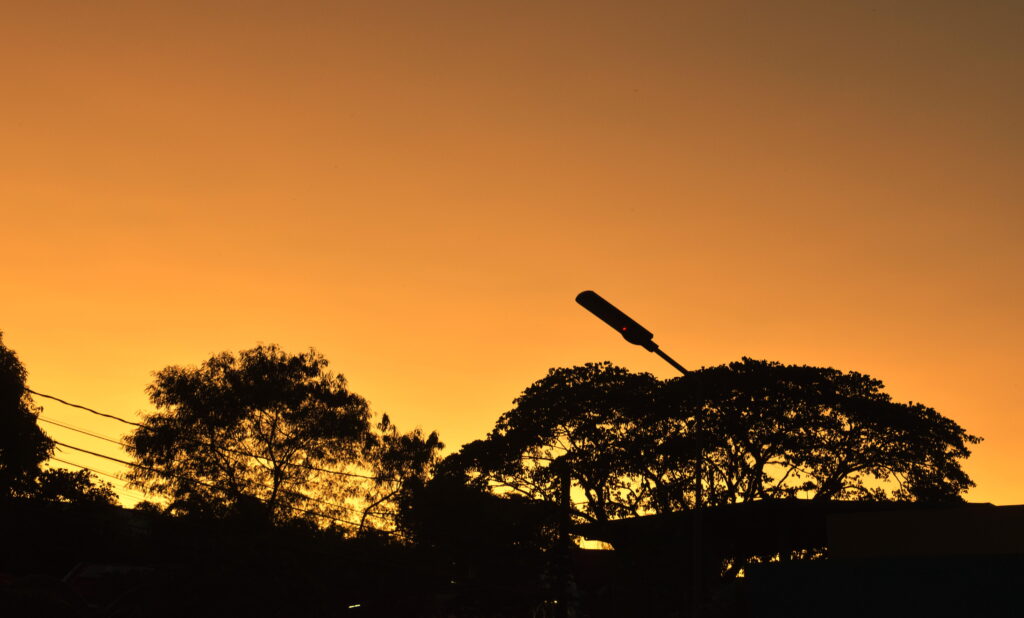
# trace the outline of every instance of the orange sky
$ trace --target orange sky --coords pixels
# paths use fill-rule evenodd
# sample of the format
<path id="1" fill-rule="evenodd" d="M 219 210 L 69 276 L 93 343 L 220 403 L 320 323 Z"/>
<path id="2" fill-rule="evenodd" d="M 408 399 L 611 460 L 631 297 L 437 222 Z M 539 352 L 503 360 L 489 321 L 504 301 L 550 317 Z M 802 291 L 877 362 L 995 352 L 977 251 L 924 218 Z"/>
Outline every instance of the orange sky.
<path id="1" fill-rule="evenodd" d="M 656 357 L 626 343 L 572 301 L 577 292 L 594 288 L 650 329 L 666 351 L 690 368 L 750 357 L 863 371 L 885 381 L 894 397 L 930 405 L 985 439 L 966 466 L 978 484 L 970 500 L 1024 503 L 1022 393 L 1020 380 L 1024 139 L 1024 9 L 1019 3 L 813 1 L 768 3 L 424 1 L 384 2 L 36 2 L 0 8 L 0 204 L 3 226 L 0 328 L 29 371 L 31 388 L 127 417 L 148 406 L 143 390 L 153 370 L 268 341 L 294 351 L 319 348 L 359 393 L 405 428 L 437 429 L 451 448 L 484 435 L 516 396 L 550 367 L 605 360 L 668 378 L 674 371 Z M 44 401 L 46 417 L 115 437 L 123 431 L 117 423 Z M 117 446 L 45 425 L 56 439 L 117 455 Z M 63 458 L 112 473 L 118 465 L 67 452 Z"/>

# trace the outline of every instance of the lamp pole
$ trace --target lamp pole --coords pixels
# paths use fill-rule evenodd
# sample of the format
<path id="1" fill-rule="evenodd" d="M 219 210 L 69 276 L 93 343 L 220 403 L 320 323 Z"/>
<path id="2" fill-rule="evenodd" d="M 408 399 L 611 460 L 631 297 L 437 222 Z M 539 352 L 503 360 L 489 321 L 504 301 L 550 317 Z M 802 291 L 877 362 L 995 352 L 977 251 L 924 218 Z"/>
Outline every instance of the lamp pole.
<path id="1" fill-rule="evenodd" d="M 617 331 L 628 341 L 658 355 L 684 375 L 691 373 L 669 356 L 653 341 L 653 334 L 620 310 L 593 291 L 584 291 L 576 296 L 576 302 Z M 693 515 L 692 560 L 692 600 L 691 617 L 698 618 L 701 613 L 702 579 L 703 562 L 702 557 L 702 524 L 701 520 L 703 504 L 703 445 L 700 410 L 694 412 L 693 426 L 695 447 L 695 490 Z"/>

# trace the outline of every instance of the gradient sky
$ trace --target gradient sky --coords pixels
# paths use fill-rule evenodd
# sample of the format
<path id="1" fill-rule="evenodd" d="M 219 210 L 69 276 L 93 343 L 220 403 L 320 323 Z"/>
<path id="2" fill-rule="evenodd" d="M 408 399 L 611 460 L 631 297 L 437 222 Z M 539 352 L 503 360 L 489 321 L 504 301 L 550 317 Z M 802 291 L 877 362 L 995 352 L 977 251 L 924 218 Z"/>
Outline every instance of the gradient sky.
<path id="1" fill-rule="evenodd" d="M 272 341 L 293 352 L 315 346 L 378 412 L 388 412 L 402 428 L 437 429 L 450 448 L 483 436 L 522 390 L 552 367 L 604 360 L 669 378 L 674 370 L 621 338 L 572 302 L 577 292 L 593 288 L 652 330 L 665 350 L 690 369 L 750 357 L 860 371 L 882 379 L 895 399 L 925 402 L 985 439 L 966 466 L 978 485 L 970 500 L 1024 504 L 1022 393 L 1020 373 L 1024 197 L 1024 4 L 1013 2 L 875 1 L 699 3 L 566 1 L 32 2 L 0 8 L 0 206 L 2 213 L 0 330 L 29 370 L 30 388 L 126 417 L 149 407 L 143 390 L 154 370 Z M 40 399 L 49 418 L 107 435 L 121 435 L 122 425 Z M 44 425 L 58 439 L 118 456 L 117 446 Z M 118 465 L 68 452 L 61 457 L 113 473 Z"/>

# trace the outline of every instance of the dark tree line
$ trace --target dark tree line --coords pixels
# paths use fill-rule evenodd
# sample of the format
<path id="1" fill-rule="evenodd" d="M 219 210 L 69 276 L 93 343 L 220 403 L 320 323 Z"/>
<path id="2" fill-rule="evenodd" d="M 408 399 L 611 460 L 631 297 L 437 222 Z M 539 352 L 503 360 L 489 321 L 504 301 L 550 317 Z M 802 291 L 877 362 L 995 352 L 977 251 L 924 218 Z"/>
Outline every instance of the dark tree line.
<path id="1" fill-rule="evenodd" d="M 293 355 L 269 344 L 238 352 L 217 354 L 198 366 L 170 366 L 156 372 L 147 392 L 154 408 L 124 440 L 134 463 L 126 479 L 157 498 L 138 507 L 165 521 L 198 526 L 196 530 L 230 530 L 238 542 L 278 534 L 370 542 L 377 548 L 409 546 L 424 572 L 439 573 L 461 605 L 455 615 L 491 614 L 501 596 L 505 615 L 521 615 L 549 603 L 559 577 L 555 562 L 561 520 L 559 470 L 569 470 L 573 518 L 580 524 L 692 509 L 696 488 L 695 462 L 699 442 L 704 464 L 703 491 L 708 506 L 781 498 L 958 502 L 973 483 L 961 466 L 979 439 L 925 404 L 894 402 L 877 379 L 859 373 L 746 359 L 665 381 L 603 362 L 555 369 L 526 388 L 487 436 L 442 459 L 438 434 L 398 430 L 386 414 L 375 419 L 366 400 L 354 393 L 316 350 Z M 0 499 L 116 504 L 114 489 L 86 472 L 43 468 L 55 445 L 37 426 L 38 409 L 25 386 L 26 372 L 15 354 L 0 344 Z"/>
<path id="2" fill-rule="evenodd" d="M 605 363 L 555 369 L 526 389 L 486 438 L 466 445 L 444 465 L 465 474 L 468 482 L 497 493 L 507 493 L 550 502 L 557 501 L 558 479 L 552 464 L 557 458 L 569 463 L 578 515 L 582 520 L 601 521 L 651 513 L 664 513 L 691 508 L 695 491 L 696 419 L 700 418 L 706 500 L 709 506 L 772 498 L 907 500 L 935 502 L 959 501 L 973 483 L 960 465 L 979 439 L 933 409 L 918 403 L 894 403 L 880 381 L 862 374 L 817 367 L 788 365 L 748 359 L 701 370 L 664 382 Z"/>
<path id="3" fill-rule="evenodd" d="M 166 500 L 167 513 L 252 517 L 272 524 L 302 518 L 318 525 L 343 521 L 360 529 L 393 527 L 416 490 L 425 486 L 437 470 L 477 491 L 555 504 L 559 496 L 555 460 L 569 465 L 578 518 L 595 521 L 690 509 L 695 491 L 696 420 L 700 418 L 706 501 L 711 505 L 775 498 L 957 501 L 973 484 L 961 465 L 979 439 L 925 404 L 893 402 L 880 381 L 860 373 L 745 359 L 664 381 L 603 362 L 553 370 L 524 390 L 486 438 L 465 445 L 438 467 L 442 445 L 436 433 L 400 432 L 385 414 L 372 423 L 369 407 L 315 350 L 292 355 L 271 344 L 236 353 L 219 353 L 197 367 L 169 366 L 157 372 L 147 391 L 156 408 L 125 441 L 137 464 L 127 475 L 132 483 Z M 0 345 L 0 486 L 6 495 L 46 495 L 59 499 L 113 500 L 111 489 L 84 472 L 42 471 L 41 464 L 52 454 L 53 443 L 36 425 L 38 411 L 25 387 L 25 371 L 14 352 Z"/>

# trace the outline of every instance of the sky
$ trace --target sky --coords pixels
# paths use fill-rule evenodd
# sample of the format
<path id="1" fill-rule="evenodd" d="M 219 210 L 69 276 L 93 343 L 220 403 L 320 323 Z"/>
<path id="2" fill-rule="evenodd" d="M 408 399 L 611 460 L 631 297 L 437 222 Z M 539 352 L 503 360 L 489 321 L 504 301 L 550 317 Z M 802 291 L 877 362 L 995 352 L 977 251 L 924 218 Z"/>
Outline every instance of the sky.
<path id="1" fill-rule="evenodd" d="M 1024 504 L 1022 390 L 1020 372 L 1024 202 L 1024 5 L 1015 2 L 881 1 L 680 2 L 520 1 L 61 2 L 38 0 L 0 7 L 0 261 L 0 329 L 29 372 L 29 388 L 126 418 L 151 409 L 144 390 L 156 370 L 272 342 L 294 353 L 316 347 L 378 413 L 387 412 L 401 429 L 437 430 L 450 450 L 485 435 L 524 389 L 551 368 L 604 360 L 669 379 L 675 371 L 655 356 L 627 343 L 572 301 L 578 292 L 592 288 L 654 332 L 660 347 L 689 369 L 747 357 L 860 371 L 881 379 L 895 400 L 924 402 L 984 439 L 965 466 L 977 484 L 969 500 Z M 127 426 L 40 398 L 45 418 L 116 438 Z M 123 458 L 116 445 L 43 424 L 56 439 Z M 58 457 L 113 474 L 119 464 L 64 450 Z"/>

